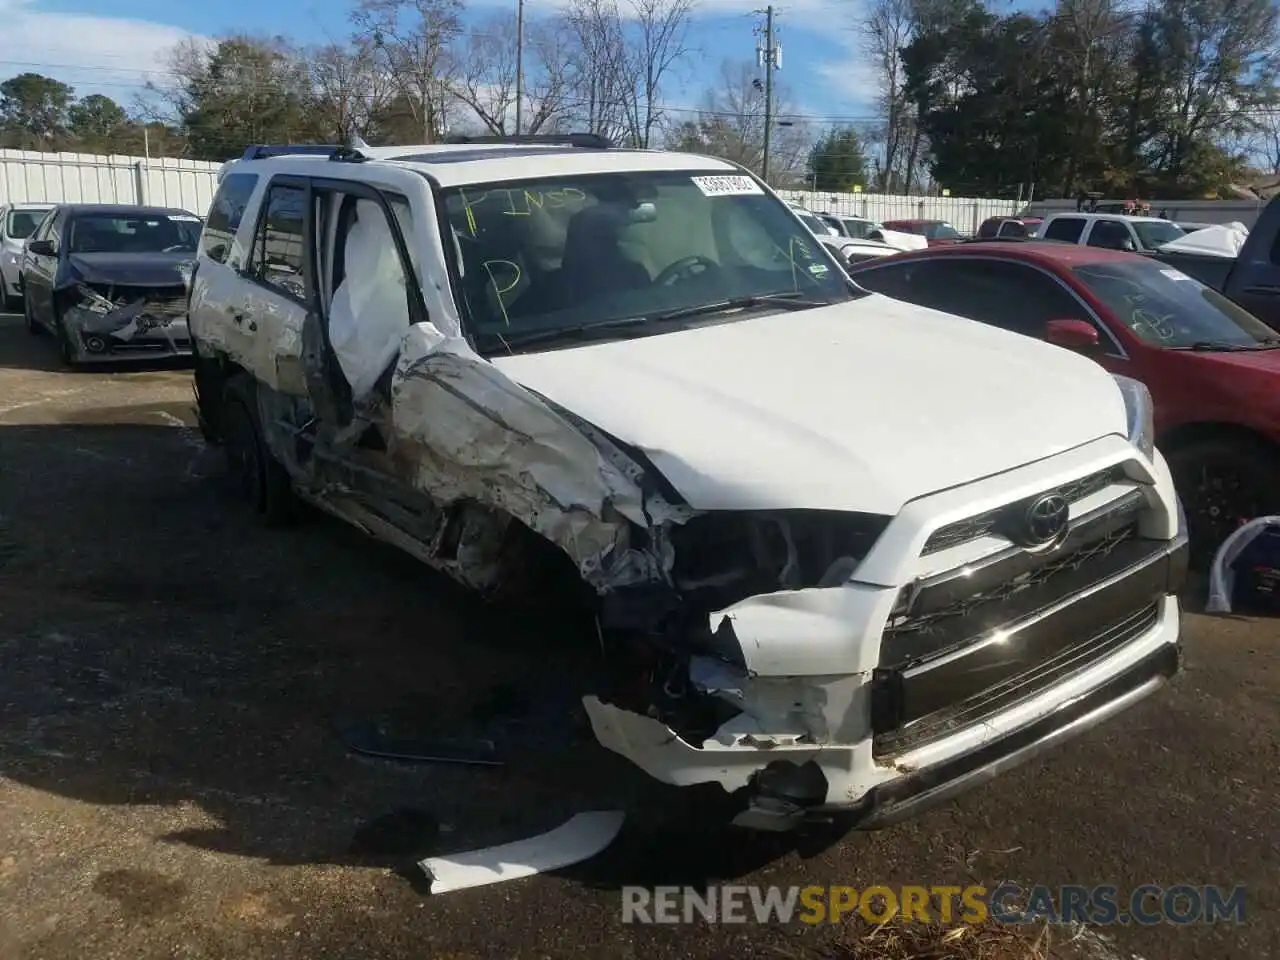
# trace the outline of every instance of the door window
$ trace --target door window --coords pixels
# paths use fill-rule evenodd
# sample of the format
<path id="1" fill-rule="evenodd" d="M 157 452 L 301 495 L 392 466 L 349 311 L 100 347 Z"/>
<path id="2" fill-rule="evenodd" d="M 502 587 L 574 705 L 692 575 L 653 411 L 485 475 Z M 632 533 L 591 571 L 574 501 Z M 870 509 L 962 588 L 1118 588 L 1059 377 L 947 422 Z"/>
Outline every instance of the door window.
<path id="1" fill-rule="evenodd" d="M 235 236 L 239 228 L 247 205 L 258 181 L 257 174 L 228 174 L 219 186 L 210 209 L 200 242 L 200 254 L 219 263 L 225 263 Z"/>
<path id="2" fill-rule="evenodd" d="M 1088 246 L 1119 250 L 1134 249 L 1135 246 L 1128 225 L 1121 221 L 1099 220 L 1094 222 L 1087 241 Z"/>
<path id="3" fill-rule="evenodd" d="M 1006 261 L 948 258 L 890 265 L 859 274 L 855 278 L 860 285 L 897 299 L 950 313 L 1040 339 L 1047 321 L 1058 319 L 1087 319 L 1086 309 L 1056 281 L 1033 267 Z"/>
<path id="4" fill-rule="evenodd" d="M 269 188 L 255 239 L 249 271 L 255 279 L 285 295 L 302 302 L 307 300 L 303 268 L 304 260 L 306 191 L 300 187 L 279 185 Z"/>
<path id="5" fill-rule="evenodd" d="M 1045 239 L 1058 240 L 1077 244 L 1081 236 L 1086 222 L 1083 218 L 1075 217 L 1056 217 L 1049 224 L 1044 233 Z"/>

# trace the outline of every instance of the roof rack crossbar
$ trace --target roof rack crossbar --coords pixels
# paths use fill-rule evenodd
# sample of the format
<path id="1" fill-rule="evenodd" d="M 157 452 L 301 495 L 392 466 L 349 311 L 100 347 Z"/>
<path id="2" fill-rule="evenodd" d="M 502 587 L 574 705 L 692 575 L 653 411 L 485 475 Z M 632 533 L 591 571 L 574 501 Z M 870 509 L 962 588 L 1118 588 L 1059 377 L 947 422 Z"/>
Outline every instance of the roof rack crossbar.
<path id="1" fill-rule="evenodd" d="M 301 156 L 324 156 L 334 160 L 347 160 L 364 159 L 359 151 L 347 146 L 326 144 L 255 144 L 247 147 L 241 159 L 245 161 L 292 155 Z"/>
<path id="2" fill-rule="evenodd" d="M 617 145 L 610 139 L 600 134 L 592 133 L 572 133 L 566 134 L 494 135 L 457 135 L 448 137 L 445 142 L 451 144 L 532 144 L 563 145 L 586 149 L 614 149 Z"/>

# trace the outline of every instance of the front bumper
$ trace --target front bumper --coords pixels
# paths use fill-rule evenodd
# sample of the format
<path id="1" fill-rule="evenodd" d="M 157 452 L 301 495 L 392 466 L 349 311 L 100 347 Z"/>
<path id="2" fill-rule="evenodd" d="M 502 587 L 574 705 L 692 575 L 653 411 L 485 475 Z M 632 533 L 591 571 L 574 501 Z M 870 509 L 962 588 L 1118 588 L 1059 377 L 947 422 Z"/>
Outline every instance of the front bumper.
<path id="1" fill-rule="evenodd" d="M 714 737 L 694 745 L 662 722 L 587 697 L 586 705 L 597 739 L 660 781 L 681 786 L 718 782 L 733 799 L 738 826 L 784 831 L 811 819 L 835 818 L 866 829 L 883 827 L 947 800 L 1067 740 L 1151 694 L 1179 668 L 1180 613 L 1176 596 L 1185 584 L 1189 553 L 1184 521 L 1169 515 L 1171 540 L 1146 540 L 1138 556 L 1116 550 L 1109 568 L 1091 559 L 1101 578 L 1058 603 L 1001 631 L 1008 636 L 933 661 L 944 668 L 903 671 L 916 684 L 903 686 L 906 722 L 897 729 L 929 727 L 928 736 L 891 738 L 875 731 L 878 670 L 840 677 L 828 669 L 811 671 L 809 678 L 756 677 L 753 696 L 810 697 L 827 717 L 872 717 L 871 730 L 855 722 L 814 738 L 776 724 L 780 736 L 764 737 L 725 725 Z M 832 598 L 833 609 L 854 599 L 861 586 L 850 585 L 807 598 L 810 609 L 818 599 Z M 1164 495 L 1148 490 L 1169 514 L 1182 513 L 1170 489 Z M 1012 664 L 995 654 L 1006 641 Z M 821 630 L 824 620 L 810 618 L 810 634 Z M 1163 464 L 1157 463 L 1157 487 L 1164 487 Z M 1155 531 L 1159 511 L 1144 519 Z M 936 709 L 949 701 L 956 710 Z M 1027 666 L 1016 666 L 1020 654 Z"/>
<path id="2" fill-rule="evenodd" d="M 74 318 L 68 318 L 68 335 L 71 339 L 79 363 L 112 362 L 131 359 L 155 359 L 192 356 L 192 343 L 185 319 L 174 319 L 140 333 L 133 333 L 130 329 L 113 331 L 92 329 L 92 325 L 76 324 Z"/>

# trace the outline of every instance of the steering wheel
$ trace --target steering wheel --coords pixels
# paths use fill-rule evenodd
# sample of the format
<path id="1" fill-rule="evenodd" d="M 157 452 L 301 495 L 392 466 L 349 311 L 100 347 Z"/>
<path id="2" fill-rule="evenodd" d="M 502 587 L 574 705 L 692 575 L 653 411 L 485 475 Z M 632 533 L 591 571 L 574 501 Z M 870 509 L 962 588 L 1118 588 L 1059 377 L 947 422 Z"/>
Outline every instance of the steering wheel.
<path id="1" fill-rule="evenodd" d="M 713 269 L 719 269 L 719 264 L 707 257 L 700 255 L 692 255 L 681 258 L 662 269 L 653 281 L 653 285 L 664 286 L 670 286 L 681 280 L 691 279 Z M 701 270 L 693 269 L 700 266 Z"/>

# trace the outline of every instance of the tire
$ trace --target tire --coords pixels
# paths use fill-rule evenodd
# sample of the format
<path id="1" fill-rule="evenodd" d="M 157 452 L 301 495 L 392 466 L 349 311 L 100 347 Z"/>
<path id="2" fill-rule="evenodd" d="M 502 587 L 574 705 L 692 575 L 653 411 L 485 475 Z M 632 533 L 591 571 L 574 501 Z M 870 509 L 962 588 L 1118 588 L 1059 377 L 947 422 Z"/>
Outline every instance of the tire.
<path id="1" fill-rule="evenodd" d="M 1192 568 L 1202 572 L 1208 569 L 1223 540 L 1243 523 L 1258 516 L 1280 513 L 1280 449 L 1249 438 L 1212 437 L 1185 443 L 1166 455 L 1186 515 L 1190 542 Z"/>
<path id="2" fill-rule="evenodd" d="M 64 365 L 69 369 L 76 369 L 79 365 L 71 339 L 61 316 L 55 312 L 54 317 L 55 332 L 61 359 Z"/>
<path id="3" fill-rule="evenodd" d="M 29 297 L 23 297 L 23 311 L 25 326 L 29 334 L 35 336 L 39 336 L 44 333 L 44 329 L 35 318 L 31 303 Z"/>
<path id="4" fill-rule="evenodd" d="M 270 452 L 263 438 L 257 413 L 256 392 L 253 381 L 243 374 L 238 374 L 226 383 L 220 415 L 225 463 L 233 492 L 270 526 L 285 526 L 295 518 L 297 505 L 288 473 Z"/>

